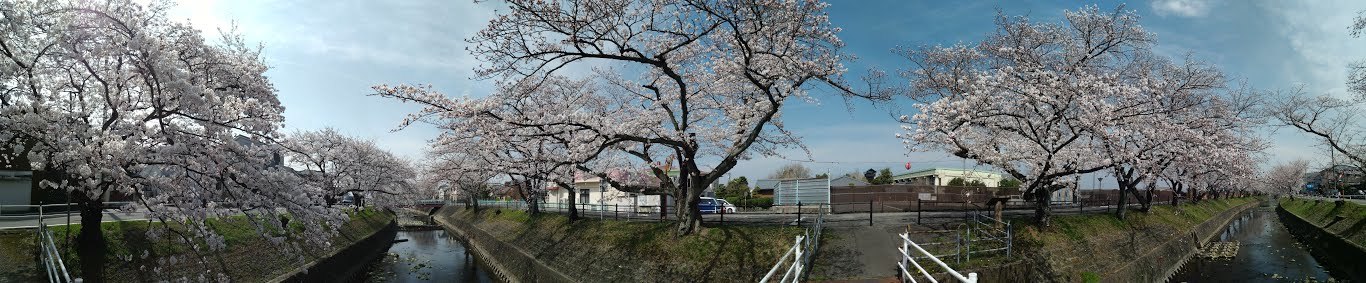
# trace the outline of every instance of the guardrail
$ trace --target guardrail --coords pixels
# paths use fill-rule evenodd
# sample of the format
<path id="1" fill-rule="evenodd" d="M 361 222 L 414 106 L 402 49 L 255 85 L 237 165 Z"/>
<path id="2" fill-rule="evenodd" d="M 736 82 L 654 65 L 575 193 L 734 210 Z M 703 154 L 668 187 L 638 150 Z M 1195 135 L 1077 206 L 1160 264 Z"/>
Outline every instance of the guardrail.
<path id="1" fill-rule="evenodd" d="M 761 283 L 769 282 L 779 269 L 786 264 L 788 268 L 781 279 L 777 282 L 796 282 L 803 281 L 814 257 L 813 256 L 818 249 L 824 223 L 824 218 L 828 210 L 827 204 L 819 204 L 817 207 L 819 211 L 816 218 L 808 228 L 804 230 L 803 235 L 796 236 L 794 244 L 783 257 L 779 259 L 766 275 L 761 279 Z M 804 221 L 799 213 L 793 224 L 800 225 Z M 789 257 L 795 254 L 791 259 L 789 264 Z"/>
<path id="2" fill-rule="evenodd" d="M 46 224 L 40 221 L 38 232 L 41 261 L 44 266 L 49 282 L 76 282 L 80 280 L 73 281 L 52 238 L 53 238 L 51 231 Z"/>
<path id="3" fill-rule="evenodd" d="M 910 239 L 908 233 L 900 233 L 899 236 L 902 242 L 902 246 L 897 248 L 902 257 L 898 263 L 898 267 L 903 282 L 917 282 L 908 265 L 914 267 L 919 273 L 931 282 L 938 282 L 920 263 L 915 260 L 918 257 L 928 258 L 959 282 L 975 283 L 978 279 L 977 273 L 970 273 L 966 276 L 953 269 L 937 257 L 924 249 Z M 913 252 L 921 255 L 919 256 L 911 256 Z"/>
<path id="4" fill-rule="evenodd" d="M 79 205 L 75 203 L 67 203 L 65 204 L 54 204 L 32 205 L 0 205 L 0 217 L 20 217 L 43 216 L 52 215 L 56 212 L 65 213 L 77 210 Z"/>
<path id="5" fill-rule="evenodd" d="M 807 253 L 803 250 L 804 236 L 800 235 L 795 237 L 795 243 L 759 282 L 764 283 L 769 282 L 778 270 L 786 263 L 790 263 L 783 276 L 778 282 L 797 282 L 804 270 L 805 265 L 802 259 Z"/>

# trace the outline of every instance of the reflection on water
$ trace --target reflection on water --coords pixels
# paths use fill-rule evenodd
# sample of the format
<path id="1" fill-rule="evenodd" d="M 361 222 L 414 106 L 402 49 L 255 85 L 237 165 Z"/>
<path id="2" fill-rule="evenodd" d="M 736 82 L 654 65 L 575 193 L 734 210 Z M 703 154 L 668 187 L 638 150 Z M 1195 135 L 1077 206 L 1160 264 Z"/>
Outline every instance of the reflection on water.
<path id="1" fill-rule="evenodd" d="M 408 239 L 408 241 L 396 243 L 390 248 L 386 256 L 369 267 L 363 279 L 370 282 L 493 282 L 488 273 L 477 264 L 473 254 L 467 253 L 465 248 L 459 240 L 449 235 L 443 230 L 433 230 L 429 231 L 398 231 L 397 239 Z"/>
<path id="2" fill-rule="evenodd" d="M 1272 208 L 1260 207 L 1252 210 L 1230 224 L 1218 238 L 1219 241 L 1239 241 L 1239 248 L 1237 256 L 1231 259 L 1208 259 L 1197 257 L 1191 258 L 1183 269 L 1171 278 L 1170 282 L 1282 282 L 1325 281 L 1331 278 L 1327 271 L 1309 252 L 1309 248 L 1299 243 L 1281 222 Z"/>

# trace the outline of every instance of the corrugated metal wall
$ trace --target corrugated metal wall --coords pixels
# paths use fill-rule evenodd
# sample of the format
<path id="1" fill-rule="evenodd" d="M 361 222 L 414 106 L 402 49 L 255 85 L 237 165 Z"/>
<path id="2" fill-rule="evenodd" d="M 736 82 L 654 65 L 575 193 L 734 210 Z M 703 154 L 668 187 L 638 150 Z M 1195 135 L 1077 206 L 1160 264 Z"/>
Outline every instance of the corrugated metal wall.
<path id="1" fill-rule="evenodd" d="M 779 180 L 774 193 L 774 205 L 795 205 L 799 202 L 804 205 L 811 204 L 826 204 L 830 203 L 830 184 L 828 179 L 824 178 L 820 179 Z"/>

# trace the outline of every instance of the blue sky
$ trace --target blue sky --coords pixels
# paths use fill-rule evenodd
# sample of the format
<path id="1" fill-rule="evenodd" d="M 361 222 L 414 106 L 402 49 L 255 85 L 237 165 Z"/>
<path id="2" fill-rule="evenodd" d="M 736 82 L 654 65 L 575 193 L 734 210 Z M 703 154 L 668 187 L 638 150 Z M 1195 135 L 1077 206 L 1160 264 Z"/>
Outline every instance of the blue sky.
<path id="1" fill-rule="evenodd" d="M 370 86 L 382 83 L 429 83 L 448 94 L 480 96 L 490 91 L 492 82 L 472 80 L 472 69 L 480 64 L 466 52 L 464 39 L 476 32 L 493 16 L 496 3 L 473 3 L 469 1 L 235 1 L 183 0 L 170 12 L 175 19 L 188 19 L 194 26 L 214 34 L 219 29 L 234 26 L 251 41 L 262 43 L 272 70 L 268 72 L 286 109 L 286 132 L 333 127 L 345 133 L 374 140 L 387 149 L 413 159 L 420 158 L 427 140 L 436 136 L 436 130 L 425 126 L 391 133 L 405 115 L 418 108 L 367 95 Z M 1135 10 L 1143 17 L 1141 23 L 1158 37 L 1157 51 L 1175 57 L 1187 56 L 1219 65 L 1228 76 L 1262 89 L 1286 89 L 1302 86 L 1311 93 L 1344 95 L 1347 62 L 1366 59 L 1366 38 L 1351 38 L 1347 28 L 1358 11 L 1366 10 L 1366 0 L 1300 1 L 1168 0 L 1128 3 L 1125 8 Z M 908 63 L 891 52 L 892 48 L 976 42 L 994 29 L 992 20 L 998 9 L 1010 15 L 1029 15 L 1033 21 L 1059 21 L 1063 10 L 1076 10 L 1086 3 L 1072 1 L 833 1 L 828 11 L 849 51 L 860 59 L 846 63 L 852 80 L 871 67 L 897 71 Z M 842 173 L 889 166 L 899 173 L 909 161 L 914 168 L 975 166 L 940 153 L 907 153 L 894 135 L 899 129 L 893 112 L 855 101 L 848 108 L 844 100 L 823 93 L 818 104 L 795 103 L 783 111 L 788 126 L 804 140 L 812 155 L 793 150 L 784 158 L 763 158 L 745 161 L 732 171 L 732 176 L 762 177 L 789 160 L 807 160 L 813 171 Z M 1275 146 L 1267 152 L 1268 164 L 1303 157 L 1323 165 L 1326 151 L 1291 130 L 1263 129 Z M 1103 9 L 1114 9 L 1116 2 L 1099 3 Z M 909 109 L 909 102 L 903 101 L 899 107 Z M 1095 187 L 1090 180 L 1083 187 Z"/>

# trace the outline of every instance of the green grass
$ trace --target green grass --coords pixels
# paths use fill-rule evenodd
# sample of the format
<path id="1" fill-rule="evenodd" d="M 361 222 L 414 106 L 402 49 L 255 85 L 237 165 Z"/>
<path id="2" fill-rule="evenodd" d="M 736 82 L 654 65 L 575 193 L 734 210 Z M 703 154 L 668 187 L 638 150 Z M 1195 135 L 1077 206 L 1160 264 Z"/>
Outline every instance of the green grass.
<path id="1" fill-rule="evenodd" d="M 1125 220 L 1119 220 L 1112 213 L 1057 216 L 1053 217 L 1051 226 L 1044 229 L 1018 221 L 1015 245 L 1022 254 L 1039 255 L 1035 260 L 1044 260 L 1057 272 L 1064 276 L 1074 276 L 1067 281 L 1081 281 L 1100 280 L 1101 275 L 1109 268 L 1114 268 L 1147 252 L 1144 248 L 1151 248 L 1170 240 L 1173 235 L 1184 235 L 1200 224 L 1222 212 L 1235 207 L 1260 200 L 1255 198 L 1206 200 L 1196 204 L 1184 203 L 1178 208 L 1169 206 L 1155 206 L 1148 212 L 1129 211 Z"/>
<path id="2" fill-rule="evenodd" d="M 1317 226 L 1321 227 L 1328 232 L 1338 235 L 1359 246 L 1366 247 L 1366 206 L 1351 202 L 1342 202 L 1299 199 L 1293 200 L 1282 198 L 1280 204 L 1282 208 Z"/>
<path id="3" fill-rule="evenodd" d="M 578 278 L 608 281 L 671 281 L 686 277 L 688 281 L 758 281 L 794 242 L 794 237 L 802 232 L 801 228 L 782 226 L 708 226 L 697 235 L 680 237 L 674 235 L 675 224 L 671 222 L 637 222 L 583 219 L 573 222 L 558 214 L 531 215 L 522 211 L 485 209 L 478 214 L 468 210 L 452 210 L 445 215 L 454 221 L 466 221 L 504 242 L 520 247 L 543 262 L 550 263 L 562 272 Z"/>
<path id="4" fill-rule="evenodd" d="M 1100 275 L 1094 272 L 1082 272 L 1082 281 L 1087 283 L 1091 283 L 1100 282 L 1101 277 L 1100 276 Z"/>
<path id="5" fill-rule="evenodd" d="M 181 224 L 140 221 L 104 222 L 100 226 L 107 241 L 105 276 L 108 282 L 138 282 L 172 280 L 183 277 L 193 280 L 208 269 L 208 277 L 223 271 L 231 280 L 253 282 L 268 280 L 302 265 L 304 260 L 311 260 L 361 239 L 386 225 L 393 216 L 373 210 L 350 213 L 352 220 L 342 226 L 329 249 L 307 248 L 298 256 L 280 255 L 281 247 L 267 240 L 244 215 L 208 221 L 207 226 L 223 238 L 226 246 L 223 250 L 209 251 L 205 248 L 203 254 L 196 254 L 189 244 L 178 235 L 167 232 L 154 237 L 146 232 L 155 229 L 164 231 L 168 228 L 185 231 Z M 30 281 L 41 275 L 36 258 L 36 238 L 33 230 L 0 232 L 0 281 Z M 74 250 L 80 225 L 52 227 L 54 240 L 63 253 L 63 258 L 73 276 L 78 274 L 80 261 Z M 297 232 L 305 230 L 302 223 L 290 222 L 290 231 Z M 284 236 L 283 231 L 264 231 L 275 236 Z M 203 240 L 191 238 L 191 242 L 204 247 Z M 198 262 L 202 257 L 208 262 Z M 167 262 L 174 257 L 176 262 Z"/>

